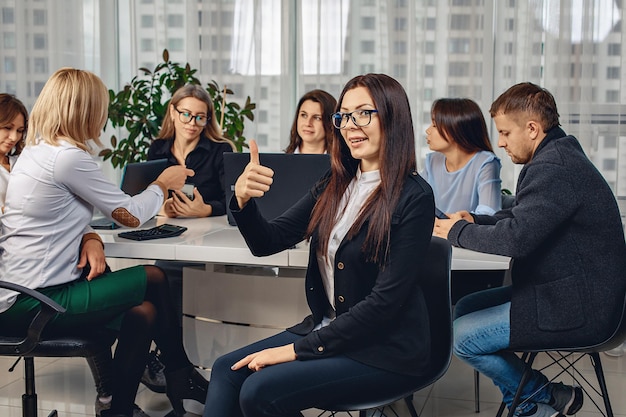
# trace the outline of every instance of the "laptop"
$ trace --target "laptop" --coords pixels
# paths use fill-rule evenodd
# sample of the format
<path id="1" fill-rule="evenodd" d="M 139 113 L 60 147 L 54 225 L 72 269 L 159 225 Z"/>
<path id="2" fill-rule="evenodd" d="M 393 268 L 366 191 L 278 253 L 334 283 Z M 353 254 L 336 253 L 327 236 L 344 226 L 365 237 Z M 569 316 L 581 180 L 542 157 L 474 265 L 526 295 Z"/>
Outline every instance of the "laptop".
<path id="1" fill-rule="evenodd" d="M 328 154 L 296 154 L 274 153 L 261 153 L 259 156 L 261 164 L 270 168 L 274 171 L 273 183 L 267 193 L 262 197 L 254 199 L 260 211 L 267 220 L 272 220 L 280 215 L 305 195 L 330 168 L 330 158 Z M 234 186 L 237 179 L 250 161 L 250 153 L 225 152 L 224 157 L 224 173 L 226 200 L 227 206 L 234 192 Z M 228 223 L 232 225 L 237 225 L 229 208 L 227 208 Z"/>
<path id="2" fill-rule="evenodd" d="M 156 180 L 161 173 L 168 165 L 168 159 L 160 159 L 142 162 L 129 163 L 124 167 L 120 187 L 122 191 L 129 195 L 133 196 L 138 194 L 145 190 L 150 184 Z M 95 229 L 113 229 L 118 226 L 109 219 L 105 217 L 95 217 L 89 225 Z"/>

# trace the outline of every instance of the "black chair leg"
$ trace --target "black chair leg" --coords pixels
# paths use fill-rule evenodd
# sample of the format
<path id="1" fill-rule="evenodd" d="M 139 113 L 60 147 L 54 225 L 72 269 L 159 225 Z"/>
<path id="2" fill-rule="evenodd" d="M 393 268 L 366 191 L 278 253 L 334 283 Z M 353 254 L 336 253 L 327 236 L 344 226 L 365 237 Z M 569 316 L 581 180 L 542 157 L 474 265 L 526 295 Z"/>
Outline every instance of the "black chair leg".
<path id="1" fill-rule="evenodd" d="M 588 353 L 591 359 L 598 382 L 599 386 L 603 399 L 607 415 L 607 417 L 613 417 L 613 412 L 609 397 L 600 357 L 598 352 L 591 352 L 593 353 Z"/>
<path id="2" fill-rule="evenodd" d="M 474 370 L 474 384 L 475 404 L 475 413 L 479 413 L 480 411 L 480 394 L 479 381 L 480 373 L 476 370 Z"/>
<path id="3" fill-rule="evenodd" d="M 530 377 L 532 373 L 532 365 L 536 356 L 537 356 L 537 352 L 531 352 L 527 358 L 522 357 L 523 361 L 525 359 L 527 366 L 523 374 L 511 405 L 509 408 L 508 417 L 514 417 L 516 409 L 520 402 L 520 398 L 524 387 Z"/>
<path id="4" fill-rule="evenodd" d="M 24 357 L 25 392 L 22 396 L 23 417 L 37 417 L 37 395 L 35 389 L 34 359 L 33 357 L 32 357 Z"/>
<path id="5" fill-rule="evenodd" d="M 417 412 L 413 403 L 413 394 L 411 394 L 411 395 L 404 398 L 405 403 L 411 416 L 412 417 L 419 417 L 418 413 Z"/>

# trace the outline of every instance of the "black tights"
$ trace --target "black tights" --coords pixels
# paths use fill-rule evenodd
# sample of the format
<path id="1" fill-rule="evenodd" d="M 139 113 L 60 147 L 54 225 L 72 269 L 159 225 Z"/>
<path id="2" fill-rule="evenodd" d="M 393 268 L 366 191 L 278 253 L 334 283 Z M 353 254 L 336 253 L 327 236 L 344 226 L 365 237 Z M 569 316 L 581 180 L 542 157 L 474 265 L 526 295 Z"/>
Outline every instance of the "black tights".
<path id="1" fill-rule="evenodd" d="M 161 360 L 165 366 L 165 373 L 192 366 L 184 350 L 182 342 L 182 329 L 179 324 L 170 295 L 167 279 L 162 270 L 154 266 L 144 266 L 147 276 L 147 284 L 145 297 L 143 302 L 127 311 L 123 319 L 113 360 L 114 372 L 113 400 L 111 409 L 122 414 L 131 415 L 136 394 L 145 365 L 151 342 L 154 339 L 161 352 Z"/>

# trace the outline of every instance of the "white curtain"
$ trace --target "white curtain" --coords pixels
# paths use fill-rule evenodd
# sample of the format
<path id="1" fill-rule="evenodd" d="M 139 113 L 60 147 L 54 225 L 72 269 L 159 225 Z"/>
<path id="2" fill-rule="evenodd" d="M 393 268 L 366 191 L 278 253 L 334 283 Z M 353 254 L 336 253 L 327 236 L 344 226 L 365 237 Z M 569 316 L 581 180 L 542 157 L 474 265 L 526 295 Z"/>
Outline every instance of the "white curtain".
<path id="1" fill-rule="evenodd" d="M 199 70 L 197 74 L 203 83 L 214 80 L 236 92 L 231 99 L 242 102 L 248 95 L 257 105 L 255 122 L 246 124 L 246 137 L 257 139 L 263 151 L 279 151 L 285 148 L 298 97 L 316 87 L 338 96 L 344 83 L 355 75 L 368 72 L 385 72 L 403 83 L 412 105 L 419 160 L 428 152 L 423 133 L 429 123 L 431 102 L 438 97 L 467 96 L 480 103 L 487 119 L 490 103 L 509 86 L 522 81 L 532 81 L 549 89 L 556 97 L 564 130 L 578 137 L 585 150 L 619 196 L 626 196 L 626 88 L 623 84 L 626 64 L 626 48 L 623 1 L 612 0 L 129 0 L 68 0 L 25 2 L 18 0 L 0 0 L 0 90 L 15 93 L 31 106 L 46 78 L 62 64 L 96 70 L 112 89 L 119 89 L 138 73 L 138 67 L 154 68 L 166 47 L 173 62 L 188 63 Z M 506 155 L 497 150 L 503 162 L 503 185 L 513 191 L 519 167 L 512 165 Z M 496 133 L 492 126 L 492 142 L 497 143 Z"/>

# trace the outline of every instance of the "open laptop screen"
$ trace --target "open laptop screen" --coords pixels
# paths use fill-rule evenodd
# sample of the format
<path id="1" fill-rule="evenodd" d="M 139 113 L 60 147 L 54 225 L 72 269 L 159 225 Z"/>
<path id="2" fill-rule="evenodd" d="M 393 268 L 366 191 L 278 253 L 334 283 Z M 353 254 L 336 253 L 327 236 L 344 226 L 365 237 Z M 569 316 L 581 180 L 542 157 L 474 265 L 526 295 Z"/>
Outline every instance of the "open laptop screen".
<path id="1" fill-rule="evenodd" d="M 280 215 L 289 208 L 308 192 L 313 185 L 330 169 L 330 157 L 326 154 L 296 154 L 274 153 L 262 153 L 259 155 L 261 164 L 270 168 L 274 171 L 273 184 L 265 195 L 255 200 L 260 211 L 266 219 L 270 220 Z M 235 182 L 251 159 L 249 153 L 242 153 L 226 152 L 224 156 L 224 175 L 227 206 L 233 194 Z M 231 225 L 237 225 L 229 209 L 227 210 L 228 220 Z"/>

